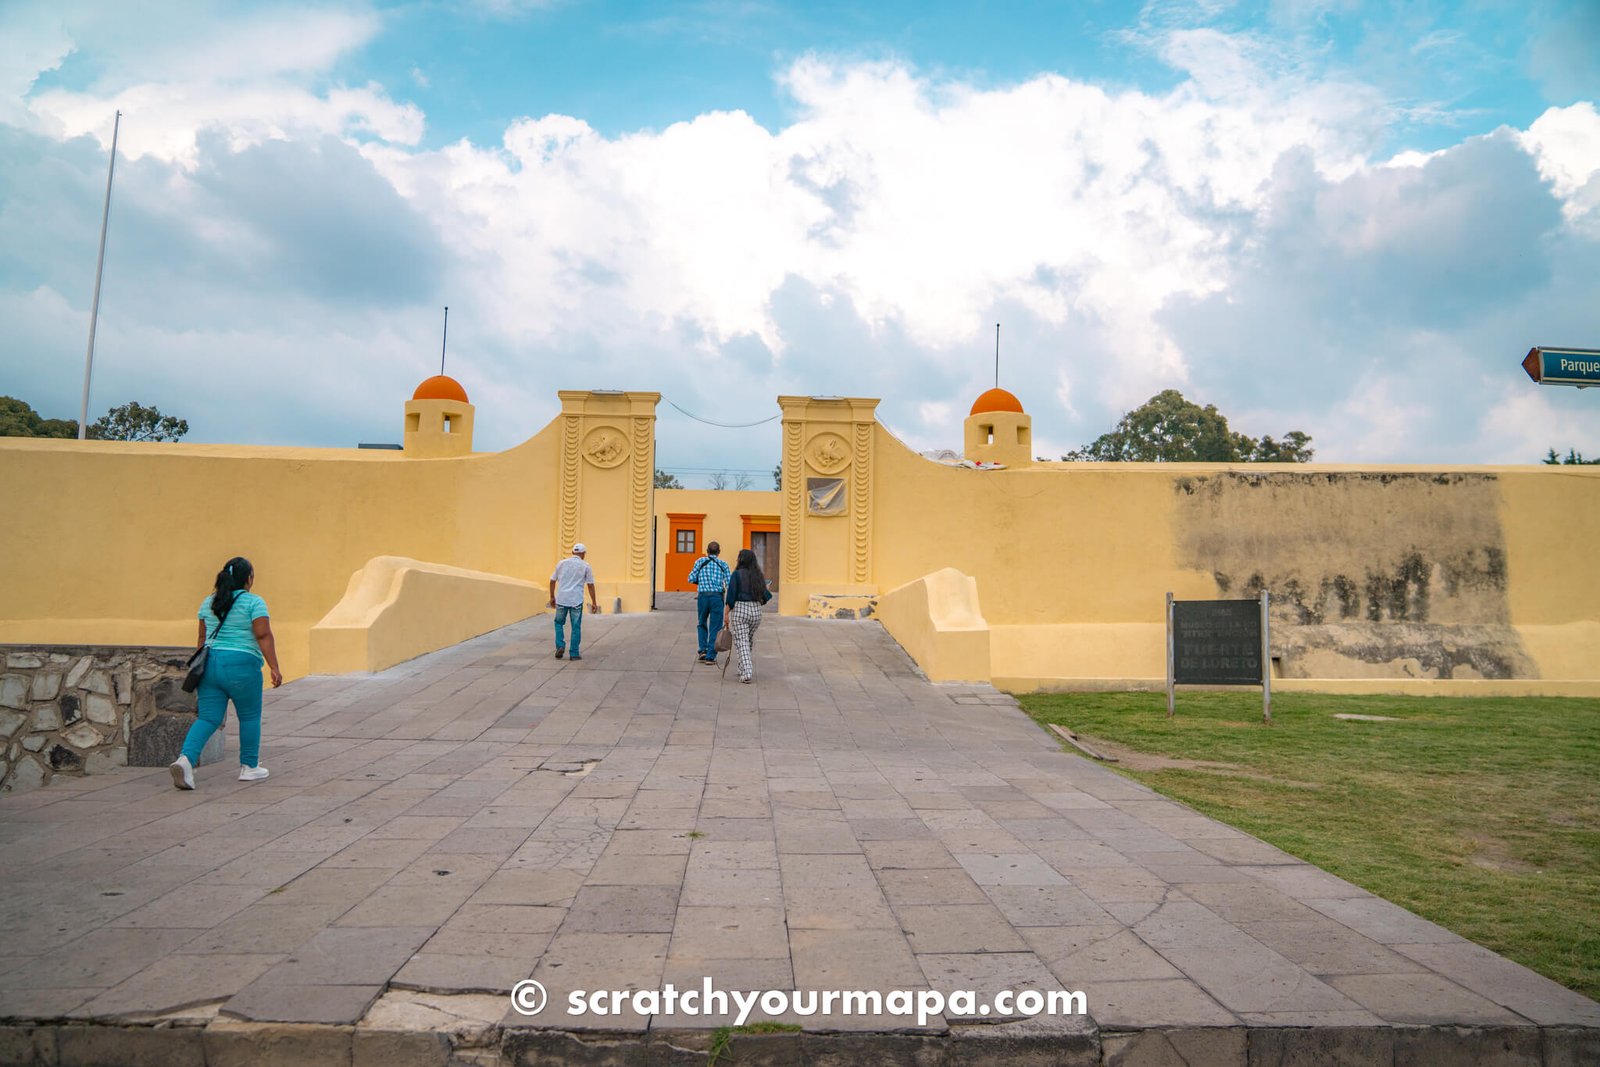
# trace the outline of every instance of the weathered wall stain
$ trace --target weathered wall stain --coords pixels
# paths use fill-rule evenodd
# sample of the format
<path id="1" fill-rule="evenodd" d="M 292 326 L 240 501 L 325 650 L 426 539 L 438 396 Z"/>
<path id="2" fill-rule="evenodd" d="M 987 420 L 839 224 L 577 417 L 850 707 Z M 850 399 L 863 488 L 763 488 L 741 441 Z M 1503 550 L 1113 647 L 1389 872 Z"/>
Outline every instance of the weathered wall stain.
<path id="1" fill-rule="evenodd" d="M 1180 552 L 1187 566 L 1213 574 L 1220 597 L 1255 597 L 1265 588 L 1273 599 L 1274 652 L 1284 677 L 1374 676 L 1379 677 L 1486 678 L 1537 677 L 1537 670 L 1510 624 L 1504 536 L 1498 519 L 1499 495 L 1494 474 L 1458 472 L 1229 472 L 1178 479 Z"/>

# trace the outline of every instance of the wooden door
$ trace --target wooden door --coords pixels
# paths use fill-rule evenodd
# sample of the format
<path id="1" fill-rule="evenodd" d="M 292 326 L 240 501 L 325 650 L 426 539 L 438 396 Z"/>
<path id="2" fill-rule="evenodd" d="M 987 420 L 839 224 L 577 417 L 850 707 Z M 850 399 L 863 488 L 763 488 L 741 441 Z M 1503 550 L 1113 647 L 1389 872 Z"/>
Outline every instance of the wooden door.
<path id="1" fill-rule="evenodd" d="M 665 558 L 663 587 L 665 591 L 692 592 L 697 588 L 686 580 L 695 561 L 703 552 L 703 538 L 704 514 L 689 514 L 669 513 L 667 550 Z"/>

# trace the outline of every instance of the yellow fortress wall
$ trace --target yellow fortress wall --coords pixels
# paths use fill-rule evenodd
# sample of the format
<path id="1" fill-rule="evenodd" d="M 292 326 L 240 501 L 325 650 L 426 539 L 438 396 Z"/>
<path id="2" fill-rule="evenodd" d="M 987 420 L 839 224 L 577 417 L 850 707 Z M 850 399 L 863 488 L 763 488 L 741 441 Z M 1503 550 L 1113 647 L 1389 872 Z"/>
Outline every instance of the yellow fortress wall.
<path id="1" fill-rule="evenodd" d="M 914 454 L 874 421 L 862 432 L 875 402 L 864 398 L 783 398 L 786 558 L 792 584 L 812 593 L 886 592 L 950 567 L 976 580 L 978 608 L 990 627 L 991 678 L 1012 688 L 1106 684 L 1153 685 L 1164 676 L 1164 597 L 1169 590 L 1180 598 L 1253 597 L 1263 586 L 1273 593 L 1275 670 L 1290 689 L 1334 679 L 1346 688 L 1390 691 L 1482 682 L 1481 691 L 1600 692 L 1600 564 L 1577 548 L 1600 539 L 1600 471 L 1552 467 L 1345 467 L 1329 465 L 1086 464 L 1036 463 L 1020 469 L 981 471 L 939 464 Z M 806 481 L 826 475 L 846 480 L 846 506 L 835 515 L 812 514 Z M 823 456 L 826 472 L 811 462 L 812 442 L 821 437 L 851 443 L 849 457 Z M 785 613 L 804 613 L 804 599 L 784 597 Z"/>
<path id="2" fill-rule="evenodd" d="M 286 678 L 308 672 L 310 628 L 338 602 L 353 574 L 375 557 L 393 555 L 543 584 L 574 539 L 586 539 L 602 606 L 620 597 L 625 611 L 649 608 L 649 548 L 656 393 L 562 393 L 562 416 L 526 442 L 503 452 L 421 460 L 392 451 L 137 443 L 0 438 L 0 497 L 13 517 L 0 531 L 0 643 L 183 645 L 195 641 L 195 611 L 225 559 L 244 554 L 257 568 L 256 590 L 268 600 Z"/>
<path id="3" fill-rule="evenodd" d="M 934 463 L 911 452 L 875 421 L 873 398 L 783 397 L 783 493 L 748 494 L 781 519 L 780 604 L 787 614 L 805 614 L 813 596 L 875 596 L 923 583 L 883 602 L 890 631 L 909 636 L 907 613 L 928 615 L 919 644 L 966 650 L 942 658 L 961 674 L 983 659 L 975 618 L 987 635 L 988 677 L 1011 688 L 1158 684 L 1164 667 L 1163 599 L 1273 595 L 1274 670 L 1285 688 L 1600 694 L 1600 564 L 1587 549 L 1600 539 L 1600 469 L 1568 467 L 1396 467 L 1040 463 L 986 472 Z M 309 630 L 337 604 L 353 574 L 377 556 L 393 556 L 541 585 L 575 539 L 587 542 L 602 606 L 645 611 L 660 558 L 650 550 L 657 517 L 661 509 L 653 487 L 655 393 L 564 392 L 558 420 L 508 451 L 432 459 L 385 451 L 0 439 L 0 496 L 11 520 L 0 530 L 0 643 L 186 644 L 194 640 L 194 612 L 222 560 L 239 553 L 255 561 L 290 678 L 309 670 Z M 960 600 L 962 622 L 953 630 L 934 609 Z M 714 512 L 706 503 L 707 534 L 731 543 Z M 412 635 L 387 633 L 384 647 L 409 649 Z M 746 506 L 734 493 L 706 493 L 718 505 Z M 922 581 L 949 567 L 960 575 Z"/>

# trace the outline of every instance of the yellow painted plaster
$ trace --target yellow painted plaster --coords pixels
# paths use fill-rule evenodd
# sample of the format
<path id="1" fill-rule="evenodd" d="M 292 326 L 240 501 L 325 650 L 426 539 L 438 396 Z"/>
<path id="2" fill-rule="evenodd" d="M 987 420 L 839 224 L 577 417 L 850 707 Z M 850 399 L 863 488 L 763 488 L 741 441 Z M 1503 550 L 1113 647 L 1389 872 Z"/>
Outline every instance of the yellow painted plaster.
<path id="1" fill-rule="evenodd" d="M 351 577 L 344 596 L 310 631 L 310 672 L 316 674 L 379 671 L 422 654 L 448 646 L 545 611 L 547 602 L 547 585 L 477 571 L 438 565 L 401 557 L 385 556 L 372 559 Z"/>
<path id="2" fill-rule="evenodd" d="M 12 518 L 0 530 L 0 642 L 182 645 L 194 641 L 196 612 L 222 563 L 237 554 L 256 566 L 256 590 L 269 604 L 284 674 L 291 679 L 309 672 L 311 628 L 340 601 L 351 575 L 376 556 L 401 556 L 543 584 L 580 529 L 596 576 L 597 594 L 608 611 L 618 597 L 627 611 L 648 610 L 654 394 L 563 394 L 563 416 L 518 447 L 454 458 L 416 459 L 394 451 L 0 438 L 0 496 Z"/>
<path id="3" fill-rule="evenodd" d="M 877 483 L 874 448 L 881 435 L 874 418 L 876 398 L 779 396 L 783 433 L 781 465 L 783 532 L 780 610 L 785 615 L 805 615 L 812 594 L 874 594 L 897 583 L 883 584 L 874 580 L 874 533 L 879 512 L 872 494 Z M 828 481 L 842 482 L 836 510 L 828 514 L 815 513 L 812 494 Z M 923 571 L 905 575 L 905 582 L 922 575 Z"/>
<path id="4" fill-rule="evenodd" d="M 1584 550 L 1600 537 L 1600 472 L 1554 467 L 1500 467 L 1039 463 L 1023 470 L 975 471 L 933 462 L 913 453 L 875 422 L 867 445 L 856 435 L 873 402 L 861 399 L 780 398 L 785 414 L 786 545 L 804 592 L 830 593 L 892 591 L 950 566 L 975 579 L 991 635 L 992 677 L 1023 688 L 1114 683 L 1160 684 L 1165 664 L 1164 600 L 1169 590 L 1182 600 L 1254 595 L 1246 586 L 1258 577 L 1273 589 L 1294 578 L 1311 586 L 1275 597 L 1275 636 L 1298 640 L 1296 669 L 1329 671 L 1335 678 L 1283 678 L 1290 690 L 1303 682 L 1342 691 L 1405 691 L 1439 670 L 1410 656 L 1412 645 L 1485 650 L 1513 676 L 1495 679 L 1462 658 L 1440 691 L 1600 692 L 1600 565 Z M 827 433 L 853 441 L 856 461 L 841 469 L 851 506 L 841 515 L 817 516 L 807 510 L 802 479 L 817 476 L 808 448 Z M 1361 603 L 1359 615 L 1342 618 L 1328 589 L 1337 571 L 1349 570 Z M 1393 643 L 1392 649 L 1366 647 L 1370 637 Z M 1408 591 L 1404 573 L 1425 568 Z M 783 604 L 791 614 L 804 606 L 800 597 Z"/>
<path id="5" fill-rule="evenodd" d="M 1486 468 L 1496 473 L 1501 500 L 1500 519 L 1507 550 L 1509 609 L 1512 623 L 1521 627 L 1593 623 L 1600 619 L 1600 546 L 1600 467 L 1541 465 L 1532 467 Z M 1600 669 L 1599 655 L 1587 663 L 1591 673 Z"/>
<path id="6" fill-rule="evenodd" d="M 559 488 L 553 513 L 555 542 L 567 554 L 574 543 L 583 542 L 588 550 L 587 559 L 596 574 L 597 597 L 608 612 L 619 599 L 623 611 L 646 611 L 651 605 L 652 532 L 654 509 L 654 412 L 660 393 L 562 391 L 559 446 Z"/>
<path id="7" fill-rule="evenodd" d="M 718 541 L 724 559 L 730 566 L 734 565 L 739 548 L 744 547 L 742 515 L 779 516 L 783 499 L 778 491 L 656 489 L 655 494 L 656 559 L 655 587 L 658 591 L 664 588 L 665 559 L 671 548 L 669 514 L 703 514 L 705 518 L 703 529 L 704 541 L 696 555 L 704 555 L 704 543 Z"/>
<path id="8" fill-rule="evenodd" d="M 426 399 L 406 401 L 402 443 L 404 454 L 411 458 L 438 458 L 463 456 L 471 453 L 475 414 L 475 406 L 456 400 Z"/>
<path id="9" fill-rule="evenodd" d="M 991 676 L 990 629 L 980 610 L 976 581 L 952 568 L 944 568 L 887 592 L 878 599 L 874 615 L 923 670 L 931 681 L 987 681 Z"/>

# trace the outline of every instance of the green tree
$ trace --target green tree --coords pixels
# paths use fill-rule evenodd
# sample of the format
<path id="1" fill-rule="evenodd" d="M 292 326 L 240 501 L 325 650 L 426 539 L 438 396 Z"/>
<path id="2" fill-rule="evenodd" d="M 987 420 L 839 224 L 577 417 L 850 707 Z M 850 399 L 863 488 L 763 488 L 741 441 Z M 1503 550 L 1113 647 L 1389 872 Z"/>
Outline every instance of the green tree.
<path id="1" fill-rule="evenodd" d="M 773 468 L 772 474 L 774 485 L 774 491 L 782 491 L 782 467 L 781 462 Z"/>
<path id="2" fill-rule="evenodd" d="M 1314 454 L 1310 436 L 1300 431 L 1290 431 L 1280 442 L 1268 436 L 1258 439 L 1230 430 L 1227 419 L 1212 404 L 1202 407 L 1186 399 L 1176 390 L 1164 390 L 1136 409 L 1125 414 L 1111 431 L 1061 458 L 1076 461 L 1209 462 L 1308 462 Z"/>
<path id="3" fill-rule="evenodd" d="M 130 402 L 113 408 L 89 427 L 87 435 L 90 439 L 125 441 L 148 441 L 163 442 L 180 440 L 188 431 L 188 421 L 170 416 L 165 416 L 154 406 L 147 407 L 136 402 Z"/>
<path id="4" fill-rule="evenodd" d="M 682 489 L 684 485 L 673 475 L 658 468 L 654 472 L 654 487 L 658 489 Z"/>
<path id="5" fill-rule="evenodd" d="M 1264 435 L 1257 444 L 1253 452 L 1247 459 L 1252 462 L 1304 463 L 1310 461 L 1315 451 L 1310 446 L 1311 438 L 1301 431 L 1290 431 L 1281 442 L 1276 441 L 1269 435 Z"/>
<path id="6" fill-rule="evenodd" d="M 19 437 L 34 437 L 72 439 L 77 437 L 77 420 L 57 419 L 44 419 L 26 402 L 10 396 L 0 396 L 0 436 Z"/>
<path id="7" fill-rule="evenodd" d="M 1551 465 L 1600 465 L 1600 458 L 1590 459 L 1585 459 L 1581 453 L 1571 448 L 1565 457 L 1559 457 L 1555 449 L 1551 447 L 1547 456 L 1542 462 Z"/>

